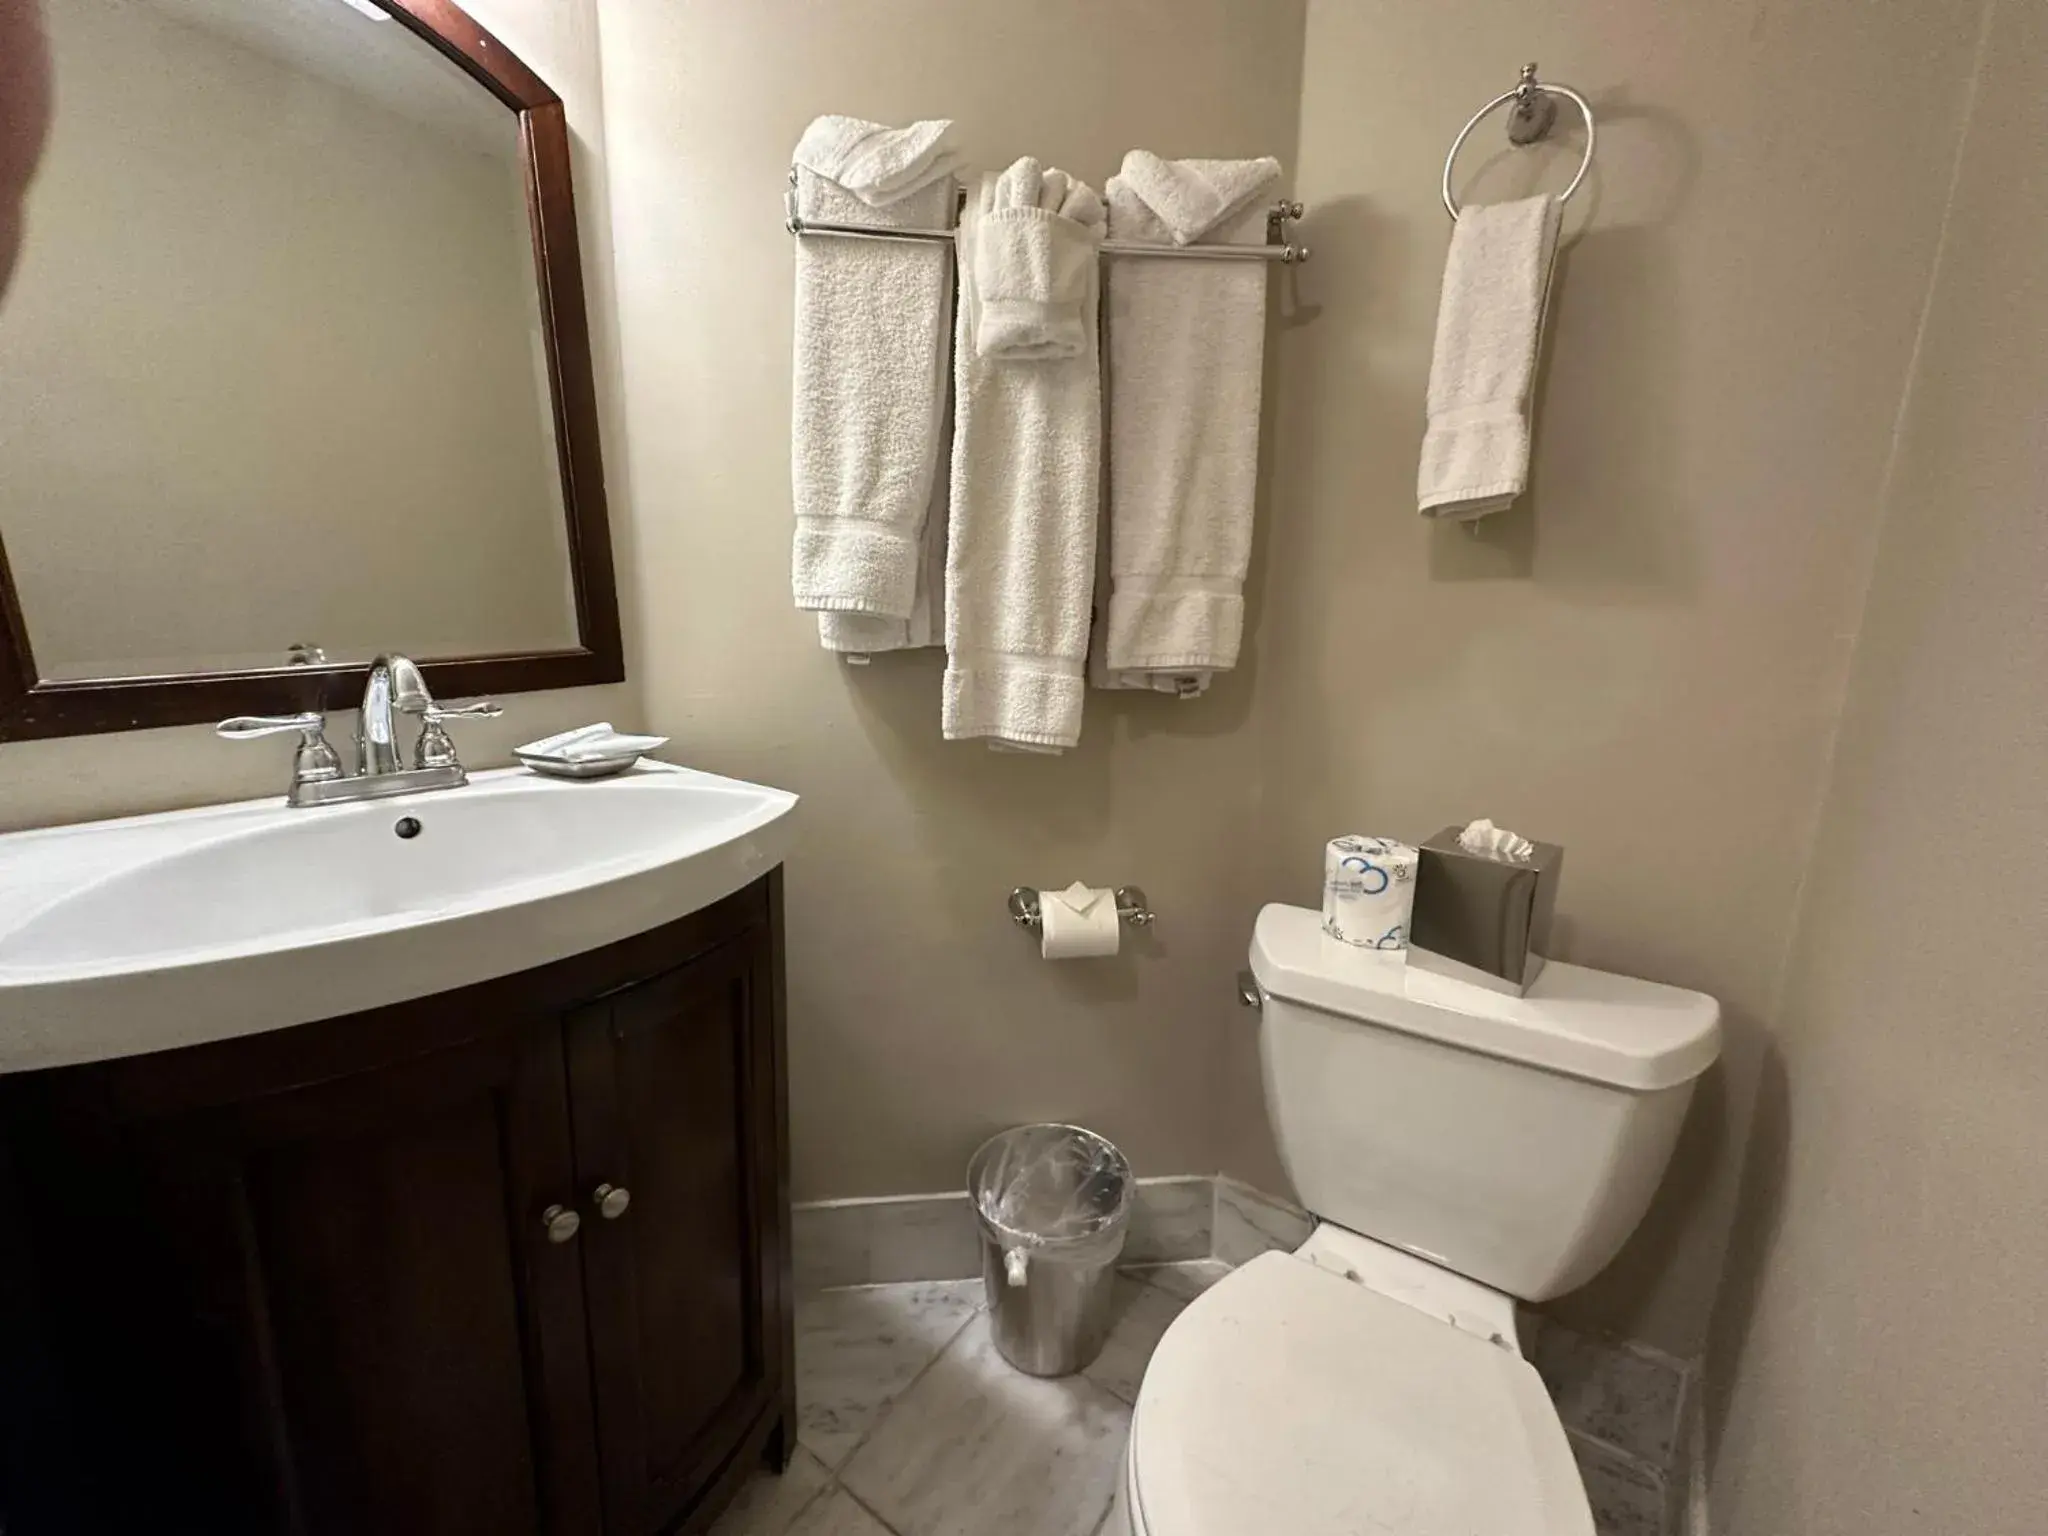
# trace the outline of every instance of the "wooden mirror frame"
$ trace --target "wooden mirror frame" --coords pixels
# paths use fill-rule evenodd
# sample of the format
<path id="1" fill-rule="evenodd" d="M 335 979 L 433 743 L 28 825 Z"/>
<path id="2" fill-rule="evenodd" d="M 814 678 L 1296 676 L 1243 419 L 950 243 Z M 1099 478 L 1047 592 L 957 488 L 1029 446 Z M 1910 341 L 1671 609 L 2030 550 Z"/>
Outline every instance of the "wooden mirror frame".
<path id="1" fill-rule="evenodd" d="M 572 184 L 569 137 L 561 99 L 536 74 L 450 0 L 374 0 L 375 4 L 458 65 L 516 114 L 545 338 L 579 642 L 574 649 L 461 656 L 420 662 L 427 684 L 437 697 L 456 698 L 620 682 L 625 674 L 617 595 L 603 483 L 596 399 Z M 0 741 L 78 735 L 214 721 L 231 715 L 355 709 L 361 702 L 369 663 L 286 665 L 264 669 L 57 681 L 41 679 L 5 551 L 0 544 Z"/>

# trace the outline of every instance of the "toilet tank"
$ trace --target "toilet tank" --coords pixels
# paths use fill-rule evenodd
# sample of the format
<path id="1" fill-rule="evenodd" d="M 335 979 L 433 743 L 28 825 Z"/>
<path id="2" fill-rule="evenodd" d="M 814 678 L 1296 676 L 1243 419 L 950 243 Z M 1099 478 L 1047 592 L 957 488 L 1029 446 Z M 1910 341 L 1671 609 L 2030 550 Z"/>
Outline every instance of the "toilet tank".
<path id="1" fill-rule="evenodd" d="M 1719 1054 L 1719 1005 L 1702 994 L 1551 960 L 1524 997 L 1514 997 L 1404 966 L 1401 955 L 1361 949 L 1325 936 L 1317 912 L 1271 904 L 1259 915 L 1250 957 L 1261 994 L 1261 1057 L 1268 1108 L 1285 1166 L 1302 1201 L 1319 1217 L 1436 1262 L 1514 1296 L 1537 1302 L 1583 1285 L 1613 1257 L 1639 1221 L 1665 1169 L 1697 1079 Z"/>

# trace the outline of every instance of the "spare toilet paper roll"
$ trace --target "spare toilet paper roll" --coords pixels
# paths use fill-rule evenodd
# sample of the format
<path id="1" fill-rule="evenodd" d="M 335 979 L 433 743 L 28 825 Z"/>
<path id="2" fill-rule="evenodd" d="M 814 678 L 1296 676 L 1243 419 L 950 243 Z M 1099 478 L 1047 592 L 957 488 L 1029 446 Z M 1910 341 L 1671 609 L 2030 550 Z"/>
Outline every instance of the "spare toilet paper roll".
<path id="1" fill-rule="evenodd" d="M 1387 951 L 1405 951 L 1413 907 L 1418 851 L 1413 846 L 1382 838 L 1352 835 L 1333 839 L 1326 845 L 1323 926 L 1329 936 L 1355 946 Z"/>
<path id="2" fill-rule="evenodd" d="M 1061 959 L 1112 956 L 1118 952 L 1121 930 L 1114 892 L 1077 883 L 1062 891 L 1042 891 L 1040 900 L 1042 956 L 1047 959 Z"/>

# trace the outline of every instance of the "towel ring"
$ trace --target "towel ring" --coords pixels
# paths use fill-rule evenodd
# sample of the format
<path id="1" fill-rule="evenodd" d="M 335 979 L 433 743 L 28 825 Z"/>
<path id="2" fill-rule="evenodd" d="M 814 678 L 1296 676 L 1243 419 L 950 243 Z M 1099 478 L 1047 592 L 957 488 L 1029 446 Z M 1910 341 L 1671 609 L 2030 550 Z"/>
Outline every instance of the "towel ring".
<path id="1" fill-rule="evenodd" d="M 1442 202 L 1454 222 L 1461 211 L 1453 193 L 1453 174 L 1457 154 L 1475 127 L 1496 109 L 1510 103 L 1516 104 L 1508 125 L 1509 138 L 1517 146 L 1537 142 L 1548 136 L 1556 116 L 1556 102 L 1550 98 L 1562 97 L 1575 105 L 1585 121 L 1586 137 L 1582 160 L 1574 176 L 1559 197 L 1560 204 L 1569 200 L 1581 185 L 1593 161 L 1596 135 L 1594 112 L 1586 99 L 1570 87 L 1538 81 L 1536 63 L 1525 64 L 1517 87 L 1492 99 L 1469 119 L 1454 140 L 1445 161 L 1441 189 Z"/>

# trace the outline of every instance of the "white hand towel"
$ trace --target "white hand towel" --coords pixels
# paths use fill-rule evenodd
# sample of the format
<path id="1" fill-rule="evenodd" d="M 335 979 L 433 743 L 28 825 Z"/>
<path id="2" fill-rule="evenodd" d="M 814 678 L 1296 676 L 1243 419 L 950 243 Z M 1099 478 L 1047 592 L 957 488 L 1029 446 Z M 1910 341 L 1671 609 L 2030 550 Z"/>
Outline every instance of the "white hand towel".
<path id="1" fill-rule="evenodd" d="M 948 740 L 980 737 L 1018 749 L 1059 750 L 1076 744 L 1080 732 L 1100 489 L 1100 370 L 1095 338 L 1099 298 L 1098 263 L 1070 259 L 1076 243 L 1093 253 L 1103 221 L 1100 197 L 1072 178 L 1022 160 L 1002 176 L 984 175 L 963 214 L 955 365 L 955 408 L 946 604 L 948 662 L 943 691 L 943 731 Z M 983 273 L 993 270 L 1020 281 L 1008 295 L 1064 336 L 1077 309 L 1082 349 L 1074 354 L 1033 350 L 1028 337 L 1016 336 L 1024 352 L 985 351 Z M 1045 246 L 1016 264 L 984 253 L 991 218 L 1007 243 L 1016 227 Z"/>
<path id="2" fill-rule="evenodd" d="M 946 321 L 953 253 L 945 244 L 818 238 L 797 241 L 792 453 L 795 514 L 792 583 L 797 608 L 881 619 L 858 648 L 883 649 L 889 636 L 907 633 L 919 602 L 919 574 L 927 562 L 927 514 L 940 461 L 950 339 Z M 941 228 L 950 223 L 954 197 L 942 122 L 893 131 L 841 117 L 815 122 L 797 149 L 799 211 L 818 221 Z M 822 642 L 835 648 L 836 626 L 821 626 Z M 832 178 L 834 172 L 855 178 L 851 186 Z"/>
<path id="3" fill-rule="evenodd" d="M 1423 515 L 1455 520 L 1472 520 L 1507 508 L 1526 487 L 1530 458 L 1530 410 L 1562 206 L 1548 195 L 1505 203 L 1465 207 L 1454 225 L 1443 283 L 1427 401 L 1428 421 L 1418 472 L 1418 504 Z"/>
<path id="4" fill-rule="evenodd" d="M 1243 626 L 1242 587 L 1250 556 L 1257 478 L 1267 280 L 1265 263 L 1129 259 L 1113 262 L 1108 274 L 1110 599 L 1092 670 L 1096 686 L 1196 694 L 1237 661 Z M 1134 150 L 1109 185 L 1109 235 L 1120 242 L 1262 244 L 1266 217 L 1263 196 L 1281 176 L 1276 159 L 1170 161 Z"/>
<path id="5" fill-rule="evenodd" d="M 997 182 L 995 208 L 983 213 L 973 247 L 976 292 L 980 308 L 975 339 L 978 355 L 1016 360 L 1073 358 L 1093 350 L 1097 343 L 1085 305 L 1098 284 L 1101 200 L 1082 187 L 1098 219 L 1091 225 L 1057 211 L 1076 199 L 1071 179 L 1057 169 L 1040 178 L 1035 160 L 1018 160 Z M 1045 204 L 1005 202 L 1006 197 L 1041 197 Z M 1019 167 L 1031 167 L 1029 177 L 1018 177 Z"/>

